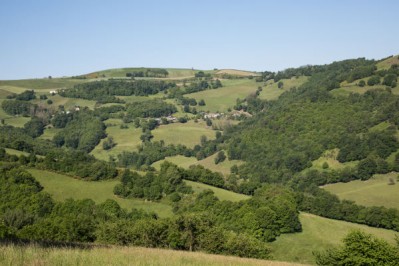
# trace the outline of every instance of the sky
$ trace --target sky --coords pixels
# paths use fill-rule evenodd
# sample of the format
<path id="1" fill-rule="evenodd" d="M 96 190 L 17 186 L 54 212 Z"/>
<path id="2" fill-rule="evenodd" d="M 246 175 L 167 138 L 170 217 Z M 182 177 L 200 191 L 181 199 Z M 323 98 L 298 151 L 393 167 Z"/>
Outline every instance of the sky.
<path id="1" fill-rule="evenodd" d="M 277 0 L 273 1 L 263 0 L 186 0 L 152 1 L 120 0 L 105 1 L 99 0 L 0 0 L 0 79 L 42 78 L 50 75 L 54 77 L 78 75 L 110 68 L 133 67 L 162 67 L 206 69 L 228 68 L 257 71 L 276 71 L 308 64 L 324 64 L 345 59 L 363 57 L 370 59 L 379 59 L 399 53 L 399 32 L 398 27 L 399 1 L 393 0 Z"/>

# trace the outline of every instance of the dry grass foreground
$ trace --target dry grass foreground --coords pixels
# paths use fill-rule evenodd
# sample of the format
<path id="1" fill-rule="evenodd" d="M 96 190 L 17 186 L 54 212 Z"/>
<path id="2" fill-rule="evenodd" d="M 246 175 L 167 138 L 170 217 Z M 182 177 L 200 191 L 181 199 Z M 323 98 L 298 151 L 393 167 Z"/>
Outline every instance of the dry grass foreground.
<path id="1" fill-rule="evenodd" d="M 227 265 L 248 266 L 252 265 L 279 266 L 292 266 L 297 264 L 282 262 L 240 258 L 238 257 L 215 255 L 193 252 L 174 251 L 170 250 L 144 248 L 136 247 L 98 247 L 91 249 L 63 248 L 44 248 L 32 245 L 28 246 L 16 246 L 12 245 L 8 246 L 0 246 L 0 265 L 29 265 L 33 266 L 46 265 L 86 265 L 84 266 L 94 265 L 98 266 L 105 265 L 116 265 L 120 266 L 127 265 L 171 265 L 175 266 L 182 265 L 205 265 L 209 266 L 216 265 Z"/>

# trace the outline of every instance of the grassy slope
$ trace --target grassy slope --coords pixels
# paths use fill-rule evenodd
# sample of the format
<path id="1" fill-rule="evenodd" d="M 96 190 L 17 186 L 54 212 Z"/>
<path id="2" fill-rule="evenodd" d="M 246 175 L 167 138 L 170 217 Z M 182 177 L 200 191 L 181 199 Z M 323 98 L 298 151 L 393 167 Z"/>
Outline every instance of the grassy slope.
<path id="1" fill-rule="evenodd" d="M 298 233 L 281 235 L 275 242 L 271 243 L 274 258 L 278 260 L 314 264 L 314 258 L 311 251 L 321 251 L 340 244 L 343 237 L 352 230 L 359 229 L 375 235 L 388 241 L 393 244 L 397 232 L 383 229 L 373 228 L 363 225 L 356 224 L 324 218 L 310 214 L 305 213 L 301 213 L 300 218 L 304 232 Z"/>
<path id="2" fill-rule="evenodd" d="M 323 153 L 320 158 L 316 159 L 317 160 L 312 161 L 312 165 L 311 167 L 304 170 L 305 171 L 307 171 L 311 169 L 315 169 L 321 171 L 331 169 L 341 169 L 345 167 L 353 167 L 357 165 L 358 161 L 353 161 L 342 163 L 341 163 L 336 159 L 338 155 L 339 151 L 339 149 L 331 149 L 333 150 L 328 150 Z M 328 168 L 328 169 L 323 169 L 322 167 L 325 162 L 327 162 L 329 167 Z"/>
<path id="3" fill-rule="evenodd" d="M 192 187 L 195 193 L 196 192 L 201 192 L 204 190 L 209 189 L 214 191 L 216 197 L 218 197 L 220 201 L 221 200 L 239 201 L 244 200 L 250 198 L 250 197 L 246 195 L 240 194 L 234 192 L 204 184 L 187 180 L 185 180 L 186 184 Z"/>
<path id="4" fill-rule="evenodd" d="M 399 56 L 397 55 L 390 57 L 378 63 L 377 64 L 377 68 L 378 70 L 383 69 L 388 69 L 394 64 L 399 64 Z"/>
<path id="5" fill-rule="evenodd" d="M 86 75 L 87 76 L 93 78 L 100 77 L 103 75 L 108 78 L 124 78 L 126 77 L 126 73 L 131 72 L 143 70 L 148 69 L 146 68 L 117 68 L 113 69 L 109 69 L 91 73 Z M 166 68 L 169 73 L 170 74 L 166 77 L 169 78 L 187 78 L 194 77 L 194 76 L 197 71 L 198 70 L 186 69 L 170 68 Z"/>
<path id="6" fill-rule="evenodd" d="M 104 139 L 99 143 L 91 153 L 93 155 L 97 158 L 103 160 L 108 161 L 110 156 L 116 156 L 124 151 L 137 151 L 137 146 L 141 144 L 140 135 L 141 137 L 142 132 L 141 128 L 135 128 L 132 122 L 126 125 L 130 128 L 126 129 L 119 129 L 122 122 L 120 119 L 109 119 L 104 122 L 107 126 L 106 132 L 108 136 L 113 137 L 114 141 L 117 145 L 110 150 L 107 151 L 103 150 L 102 144 Z"/>
<path id="7" fill-rule="evenodd" d="M 196 123 L 192 120 L 191 120 L 186 123 L 173 123 L 166 125 L 162 125 L 152 131 L 154 137 L 154 141 L 164 140 L 166 144 L 182 144 L 192 148 L 196 145 L 200 143 L 200 139 L 203 134 L 209 139 L 215 139 L 215 131 L 208 127 L 206 125 L 204 121 L 200 120 Z"/>
<path id="8" fill-rule="evenodd" d="M 308 77 L 303 76 L 298 77 L 298 78 L 294 77 L 290 79 L 282 79 L 281 81 L 284 85 L 280 90 L 278 87 L 278 82 L 268 81 L 264 87 L 263 87 L 262 91 L 259 95 L 260 100 L 261 99 L 268 100 L 272 100 L 276 99 L 284 92 L 289 90 L 294 87 L 298 87 L 307 81 Z"/>
<path id="9" fill-rule="evenodd" d="M 229 69 L 223 69 L 216 71 L 215 75 L 220 75 L 227 74 L 237 76 L 247 77 L 250 76 L 259 76 L 259 74 L 255 72 L 247 71 L 243 70 Z"/>
<path id="10" fill-rule="evenodd" d="M 186 95 L 186 97 L 194 98 L 198 101 L 204 98 L 206 105 L 204 106 L 197 106 L 197 109 L 200 110 L 214 112 L 218 111 L 223 112 L 227 111 L 228 108 L 234 106 L 236 103 L 236 99 L 239 98 L 243 99 L 252 93 L 254 93 L 261 84 L 260 83 L 256 83 L 254 79 L 237 79 L 233 80 L 222 80 L 223 87 L 219 88 L 215 90 L 207 90 Z"/>
<path id="11" fill-rule="evenodd" d="M 364 181 L 357 180 L 346 183 L 339 183 L 327 185 L 322 188 L 335 194 L 342 199 L 352 200 L 361 205 L 370 206 L 382 206 L 395 208 L 399 209 L 399 184 L 392 185 L 388 185 L 389 178 L 392 178 L 395 182 L 399 173 L 393 172 L 388 174 L 380 175 L 374 175 L 370 180 Z"/>
<path id="12" fill-rule="evenodd" d="M 176 156 L 167 157 L 163 160 L 161 160 L 154 163 L 151 165 L 156 168 L 155 169 L 159 170 L 161 165 L 164 161 L 168 161 L 179 166 L 180 167 L 187 168 L 192 165 L 196 164 L 198 162 L 196 158 L 192 157 L 187 157 L 180 155 L 178 155 Z"/>
<path id="13" fill-rule="evenodd" d="M 203 265 L 214 266 L 218 265 L 257 266 L 287 266 L 295 264 L 283 262 L 249 259 L 227 256 L 213 255 L 196 252 L 190 252 L 134 247 L 123 247 L 119 246 L 101 247 L 95 247 L 86 249 L 70 248 L 43 248 L 36 246 L 20 247 L 22 246 L 0 246 L 0 265 L 70 265 L 105 266 L 142 265 L 173 265 L 178 266 L 183 265 L 196 266 Z"/>
<path id="14" fill-rule="evenodd" d="M 216 154 L 214 154 L 202 160 L 198 161 L 197 160 L 196 158 L 192 157 L 185 157 L 180 155 L 176 156 L 168 157 L 163 160 L 161 160 L 151 165 L 157 169 L 160 169 L 160 165 L 165 161 L 168 161 L 177 165 L 180 167 L 187 168 L 192 165 L 198 165 L 196 164 L 202 165 L 206 168 L 210 169 L 210 170 L 215 172 L 219 172 L 225 175 L 231 174 L 230 173 L 230 168 L 234 165 L 239 165 L 243 163 L 242 161 L 238 160 L 231 160 L 231 161 L 227 159 L 224 161 L 216 165 L 214 161 Z"/>
<path id="15" fill-rule="evenodd" d="M 60 78 L 56 78 L 50 79 L 44 78 L 42 79 L 34 79 L 12 80 L 0 80 L 0 88 L 4 88 L 9 91 L 18 93 L 23 91 L 27 89 L 33 89 L 39 91 L 49 91 L 47 90 L 62 88 L 72 86 L 76 84 L 83 83 L 87 81 L 79 79 Z M 15 92 L 16 88 L 7 89 L 7 85 L 8 86 L 20 87 L 17 89 L 20 90 Z"/>
<path id="16" fill-rule="evenodd" d="M 108 199 L 113 199 L 119 203 L 121 207 L 130 210 L 133 208 L 144 209 L 148 211 L 153 211 L 162 217 L 168 217 L 172 215 L 172 210 L 171 206 L 161 202 L 152 202 L 135 199 L 124 199 L 116 197 L 113 193 L 114 186 L 120 182 L 116 180 L 97 182 L 88 182 L 72 178 L 68 176 L 47 171 L 32 169 L 27 170 L 43 185 L 45 191 L 51 194 L 55 200 L 62 201 L 68 198 L 81 199 L 89 198 L 93 200 L 97 203 L 101 203 Z"/>

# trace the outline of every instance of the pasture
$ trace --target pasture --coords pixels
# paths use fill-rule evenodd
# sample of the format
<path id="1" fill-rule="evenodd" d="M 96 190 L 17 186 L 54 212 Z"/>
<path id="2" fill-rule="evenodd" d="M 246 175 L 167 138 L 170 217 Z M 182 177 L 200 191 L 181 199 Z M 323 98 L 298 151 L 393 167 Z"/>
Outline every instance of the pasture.
<path id="1" fill-rule="evenodd" d="M 39 78 L 37 79 L 32 79 L 10 80 L 0 80 L 0 87 L 15 93 L 19 93 L 25 91 L 23 90 L 32 89 L 39 92 L 45 91 L 53 89 L 58 89 L 72 86 L 78 84 L 83 83 L 88 81 L 82 79 L 60 78 L 51 78 L 53 79 L 45 78 Z M 8 90 L 7 86 L 11 86 Z M 18 87 L 19 89 L 14 88 Z"/>
<path id="2" fill-rule="evenodd" d="M 129 127 L 125 129 L 121 129 L 120 126 L 123 122 L 119 119 L 109 119 L 103 122 L 107 125 L 106 131 L 107 137 L 113 137 L 114 141 L 117 144 L 112 149 L 108 150 L 103 150 L 103 143 L 105 139 L 102 139 L 101 141 L 90 154 L 94 155 L 98 159 L 108 161 L 110 156 L 116 156 L 124 151 L 137 151 L 137 146 L 142 143 L 140 139 L 142 133 L 142 129 L 134 127 L 133 123 L 125 124 Z"/>
<path id="3" fill-rule="evenodd" d="M 265 260 L 248 259 L 230 256 L 214 255 L 198 252 L 177 251 L 164 249 L 157 249 L 137 247 L 115 246 L 105 246 L 87 245 L 87 248 L 49 247 L 41 247 L 37 245 L 22 246 L 12 245 L 2 245 L 0 248 L 0 265 L 74 265 L 97 266 L 122 266 L 135 265 L 139 266 L 152 265 L 165 266 L 169 265 L 180 266 L 198 266 L 203 265 L 214 266 L 227 265 L 246 266 L 289 266 L 296 265 L 291 263 Z"/>
<path id="4" fill-rule="evenodd" d="M 43 170 L 33 169 L 27 169 L 44 188 L 44 191 L 52 195 L 53 198 L 58 201 L 63 201 L 68 198 L 79 199 L 84 199 L 88 198 L 91 199 L 97 203 L 101 203 L 108 199 L 114 199 L 121 207 L 130 211 L 133 208 L 142 209 L 155 212 L 161 217 L 168 217 L 172 215 L 172 207 L 166 203 L 160 202 L 153 202 L 136 199 L 126 199 L 120 198 L 114 195 L 113 192 L 114 186 L 120 182 L 117 180 L 113 180 L 93 182 L 85 181 L 73 178 L 65 175 Z"/>
<path id="5" fill-rule="evenodd" d="M 163 140 L 167 146 L 167 144 L 181 144 L 191 148 L 200 143 L 201 136 L 205 136 L 209 139 L 214 139 L 216 132 L 211 127 L 207 127 L 204 121 L 200 120 L 196 123 L 192 120 L 190 120 L 186 123 L 173 123 L 165 125 L 160 125 L 159 127 L 152 131 L 152 135 L 154 136 L 153 141 L 158 141 Z"/>
<path id="6" fill-rule="evenodd" d="M 194 98 L 198 101 L 204 99 L 206 106 L 197 106 L 197 110 L 215 112 L 225 112 L 236 104 L 236 99 L 238 98 L 242 99 L 246 97 L 252 93 L 255 93 L 258 87 L 261 86 L 261 83 L 257 83 L 254 79 L 235 79 L 231 80 L 221 80 L 223 87 L 213 90 L 207 90 L 189 94 L 185 97 Z"/>
<path id="7" fill-rule="evenodd" d="M 384 239 L 393 244 L 395 243 L 395 235 L 399 235 L 399 233 L 394 231 L 384 229 L 374 228 L 362 225 L 341 221 L 329 219 L 306 213 L 301 213 L 300 216 L 303 232 L 291 234 L 284 234 L 278 237 L 276 241 L 271 243 L 272 253 L 273 257 L 278 260 L 302 263 L 307 264 L 315 264 L 314 257 L 312 254 L 313 251 L 321 251 L 341 244 L 341 240 L 352 230 L 359 229 Z"/>
<path id="8" fill-rule="evenodd" d="M 188 180 L 183 181 L 188 185 L 192 187 L 195 193 L 199 193 L 205 190 L 211 190 L 214 192 L 216 197 L 220 200 L 233 201 L 233 202 L 238 201 L 245 200 L 250 198 L 250 196 L 245 195 L 237 193 L 227 190 L 215 187 L 201 183 Z"/>
<path id="9" fill-rule="evenodd" d="M 308 80 L 308 77 L 302 76 L 298 76 L 300 77 L 293 77 L 290 79 L 285 79 L 279 80 L 284 83 L 282 88 L 278 88 L 278 83 L 280 82 L 275 82 L 271 80 L 266 82 L 266 85 L 262 87 L 262 90 L 259 95 L 259 98 L 263 100 L 273 100 L 278 98 L 283 92 L 288 91 L 293 88 L 295 87 L 297 88 Z M 259 86 L 263 83 L 258 83 L 260 84 Z"/>
<path id="10" fill-rule="evenodd" d="M 330 149 L 332 150 L 327 150 L 317 159 L 313 161 L 312 162 L 312 166 L 309 168 L 304 169 L 303 171 L 307 171 L 313 169 L 321 171 L 327 171 L 331 169 L 334 170 L 342 169 L 346 167 L 354 167 L 357 165 L 358 161 L 353 161 L 342 163 L 337 160 L 338 152 L 339 154 L 339 149 Z M 327 169 L 323 169 L 323 164 L 325 163 L 329 164 Z"/>
<path id="11" fill-rule="evenodd" d="M 399 209 L 399 185 L 397 182 L 398 173 L 394 172 L 386 174 L 377 174 L 367 181 L 363 181 L 357 180 L 346 183 L 341 183 L 331 184 L 323 186 L 324 189 L 336 195 L 341 199 L 351 200 L 361 205 L 370 206 L 382 206 Z M 396 184 L 389 185 L 391 179 Z"/>

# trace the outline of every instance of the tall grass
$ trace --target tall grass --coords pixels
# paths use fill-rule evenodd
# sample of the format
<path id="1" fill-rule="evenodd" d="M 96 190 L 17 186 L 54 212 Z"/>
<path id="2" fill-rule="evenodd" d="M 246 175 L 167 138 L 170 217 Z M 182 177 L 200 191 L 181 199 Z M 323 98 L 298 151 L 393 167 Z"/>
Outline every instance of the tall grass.
<path id="1" fill-rule="evenodd" d="M 60 248 L 54 247 L 46 248 L 35 245 L 22 246 L 12 245 L 4 245 L 0 247 L 0 265 L 16 265 L 82 265 L 87 266 L 94 265 L 98 266 L 105 265 L 116 265 L 120 266 L 127 265 L 172 265 L 176 266 L 183 265 L 206 265 L 210 266 L 217 265 L 235 265 L 240 266 L 255 265 L 284 266 L 295 265 L 290 263 L 241 258 L 228 256 L 212 255 L 202 253 L 165 250 L 134 247 L 97 247 L 84 249 L 74 248 Z"/>

